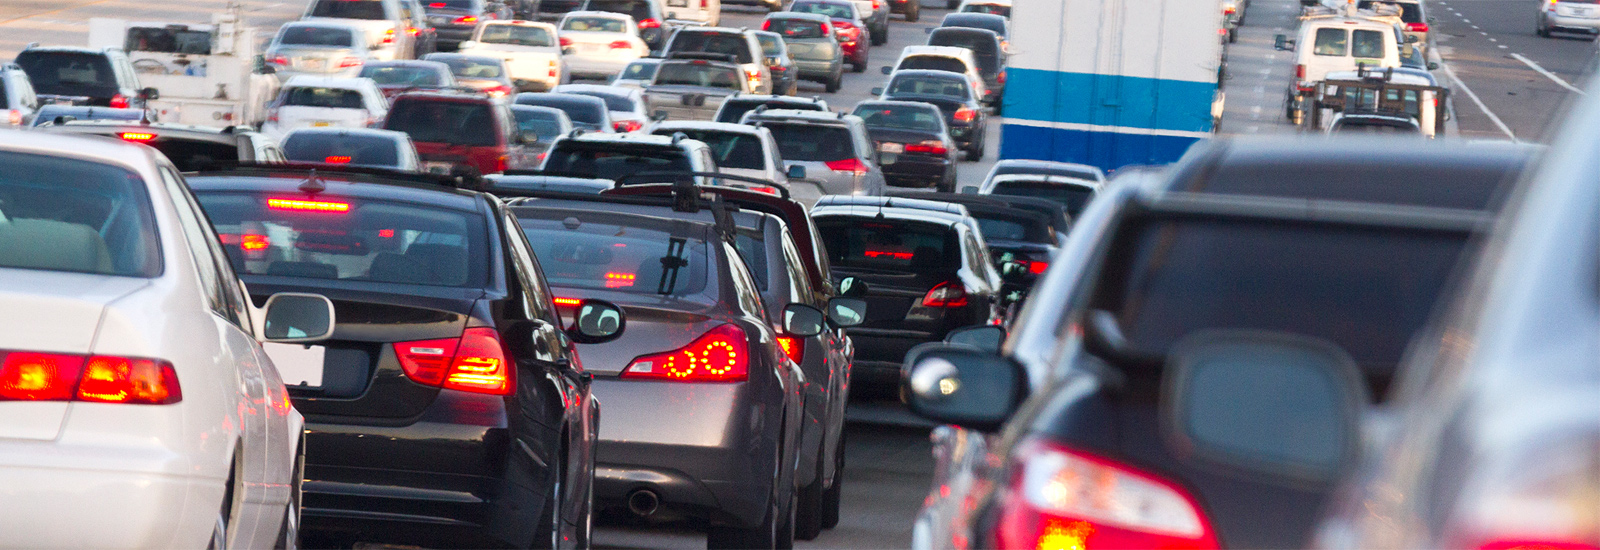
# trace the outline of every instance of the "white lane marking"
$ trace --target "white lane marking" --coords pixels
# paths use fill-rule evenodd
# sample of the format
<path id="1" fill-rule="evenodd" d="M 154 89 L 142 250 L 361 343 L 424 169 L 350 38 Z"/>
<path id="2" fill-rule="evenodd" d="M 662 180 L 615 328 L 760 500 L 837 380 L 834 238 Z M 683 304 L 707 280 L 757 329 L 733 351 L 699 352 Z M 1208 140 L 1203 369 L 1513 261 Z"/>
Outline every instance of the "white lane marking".
<path id="1" fill-rule="evenodd" d="M 1458 78 L 1448 64 L 1443 64 L 1441 67 L 1449 78 L 1455 83 L 1456 87 L 1466 94 L 1479 109 L 1503 132 L 1514 142 L 1519 141 L 1509 127 L 1487 107 L 1475 93 L 1471 91 L 1462 80 Z"/>
<path id="2" fill-rule="evenodd" d="M 1500 45 L 1496 46 L 1501 49 L 1508 49 L 1507 45 Z"/>
<path id="3" fill-rule="evenodd" d="M 1480 35 L 1487 36 L 1488 36 L 1488 33 L 1483 31 L 1480 31 Z"/>
<path id="4" fill-rule="evenodd" d="M 1519 54 L 1514 53 L 1509 56 L 1518 60 L 1527 65 L 1535 71 L 1550 79 L 1559 85 L 1571 91 L 1580 95 L 1587 95 L 1584 91 L 1574 86 L 1558 76 L 1550 72 L 1531 60 Z"/>
<path id="5" fill-rule="evenodd" d="M 1475 30 L 1479 30 L 1481 28 L 1476 25 L 1472 25 L 1471 27 Z"/>
<path id="6" fill-rule="evenodd" d="M 1468 19 L 1464 18 L 1461 20 L 1465 23 L 1471 24 L 1470 23 L 1472 22 Z"/>
<path id="7" fill-rule="evenodd" d="M 1488 40 L 1491 42 L 1496 42 L 1498 41 L 1494 38 L 1489 38 Z"/>

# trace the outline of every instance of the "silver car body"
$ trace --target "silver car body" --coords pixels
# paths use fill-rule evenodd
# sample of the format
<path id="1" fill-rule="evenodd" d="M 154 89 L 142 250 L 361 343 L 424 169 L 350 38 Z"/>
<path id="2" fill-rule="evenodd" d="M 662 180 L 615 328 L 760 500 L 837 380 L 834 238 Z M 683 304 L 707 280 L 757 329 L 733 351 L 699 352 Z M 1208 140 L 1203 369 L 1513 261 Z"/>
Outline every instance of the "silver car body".
<path id="1" fill-rule="evenodd" d="M 289 23 L 280 28 L 265 53 L 265 58 L 272 62 L 278 78 L 282 81 L 287 81 L 295 76 L 357 77 L 368 60 L 375 59 L 369 49 L 363 45 L 367 40 L 366 31 L 359 26 L 346 23 L 342 20 L 315 20 Z M 283 44 L 286 34 L 303 27 L 347 31 L 350 35 L 349 46 L 331 45 Z"/>
<path id="2" fill-rule="evenodd" d="M 638 131 L 643 130 L 650 122 L 643 90 L 638 89 L 594 84 L 565 84 L 556 87 L 552 92 L 595 97 L 605 102 L 614 128 L 617 132 Z M 634 126 L 630 131 L 617 127 L 629 125 Z M 622 109 L 615 108 L 625 103 L 628 108 Z"/>
<path id="3" fill-rule="evenodd" d="M 798 165 L 804 167 L 807 176 L 798 180 L 790 179 L 790 189 L 796 200 L 809 205 L 824 195 L 836 194 L 853 195 L 882 195 L 887 182 L 876 163 L 876 152 L 863 121 L 859 117 L 837 113 L 778 109 L 747 113 L 742 122 L 746 124 L 758 124 L 770 127 L 781 125 L 796 125 L 812 127 L 842 128 L 850 132 L 850 148 L 861 168 L 857 170 L 834 170 L 824 161 L 799 160 L 791 155 L 784 155 L 786 167 Z M 783 141 L 778 139 L 780 152 L 785 148 Z"/>
<path id="4" fill-rule="evenodd" d="M 1547 36 L 1552 31 L 1581 32 L 1591 34 L 1600 34 L 1600 5 L 1587 2 L 1568 2 L 1559 0 L 1551 2 L 1541 2 L 1537 20 L 1539 33 Z"/>
<path id="5" fill-rule="evenodd" d="M 650 85 L 644 89 L 650 113 L 664 113 L 666 119 L 679 120 L 713 120 L 724 99 L 737 94 L 755 92 L 750 86 L 750 81 L 742 77 L 744 73 L 739 64 L 720 61 L 712 61 L 697 59 L 668 59 L 660 64 Z M 733 79 L 733 83 L 708 81 L 682 82 L 673 79 L 675 69 L 687 65 L 704 65 L 712 67 L 720 76 L 735 75 L 721 80 Z M 730 88 L 711 84 L 729 84 Z"/>

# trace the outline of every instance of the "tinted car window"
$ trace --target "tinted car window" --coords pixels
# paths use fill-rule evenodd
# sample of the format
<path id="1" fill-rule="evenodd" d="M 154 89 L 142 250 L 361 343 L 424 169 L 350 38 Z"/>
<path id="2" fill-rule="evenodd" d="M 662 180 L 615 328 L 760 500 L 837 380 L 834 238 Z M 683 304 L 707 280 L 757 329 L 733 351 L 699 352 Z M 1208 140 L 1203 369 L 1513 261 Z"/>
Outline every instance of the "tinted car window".
<path id="1" fill-rule="evenodd" d="M 1384 134 L 1388 135 L 1403 134 L 1417 135 L 1421 131 L 1417 126 L 1401 121 L 1351 119 L 1341 119 L 1331 130 L 1343 133 L 1378 134 Z"/>
<path id="2" fill-rule="evenodd" d="M 790 11 L 802 13 L 813 13 L 827 16 L 831 18 L 848 20 L 855 19 L 855 14 L 852 6 L 848 4 L 829 2 L 797 2 L 790 7 Z"/>
<path id="3" fill-rule="evenodd" d="M 632 111 L 635 107 L 634 101 L 631 97 L 622 95 L 596 92 L 568 92 L 577 95 L 582 95 L 599 99 L 605 103 L 607 110 L 614 111 Z"/>
<path id="4" fill-rule="evenodd" d="M 964 73 L 967 69 L 966 64 L 957 59 L 942 56 L 921 55 L 905 58 L 897 68 L 904 69 L 935 70 L 959 73 Z"/>
<path id="5" fill-rule="evenodd" d="M 974 211 L 970 213 L 979 223 L 980 229 L 985 239 L 1033 242 L 1049 242 L 1049 226 L 1041 219 L 1037 219 L 1004 212 L 982 212 Z"/>
<path id="6" fill-rule="evenodd" d="M 787 161 L 814 161 L 827 162 L 855 158 L 856 154 L 853 145 L 853 137 L 847 128 L 832 126 L 821 126 L 790 124 L 769 124 L 764 125 L 771 131 L 778 145 L 781 157 Z"/>
<path id="7" fill-rule="evenodd" d="M 880 128 L 903 129 L 937 133 L 942 131 L 942 115 L 935 109 L 919 106 L 861 105 L 853 114 L 862 118 L 869 128 Z"/>
<path id="8" fill-rule="evenodd" d="M 707 286 L 708 247 L 702 225 L 664 223 L 639 217 L 560 210 L 534 210 L 519 211 L 519 220 L 550 284 L 555 287 L 617 291 L 635 294 L 683 296 L 701 293 Z M 568 218 L 575 218 L 581 223 L 573 227 Z"/>
<path id="9" fill-rule="evenodd" d="M 781 51 L 780 37 L 765 33 L 756 34 L 758 42 L 762 48 L 764 55 L 769 57 L 779 55 Z"/>
<path id="10" fill-rule="evenodd" d="M 765 166 L 766 155 L 759 136 L 733 132 L 678 129 L 657 131 L 657 135 L 670 135 L 683 132 L 688 138 L 704 142 L 710 149 L 718 167 L 723 168 L 763 170 Z"/>
<path id="11" fill-rule="evenodd" d="M 1396 5 L 1400 7 L 1402 21 L 1408 23 L 1422 22 L 1420 5 L 1415 3 L 1393 2 L 1395 3 L 1383 2 L 1386 4 Z M 1374 2 L 1371 0 L 1360 0 L 1358 3 L 1358 9 L 1367 10 L 1372 9 Z M 1600 0 L 1591 0 L 1587 3 L 1594 3 Z"/>
<path id="12" fill-rule="evenodd" d="M 587 175 L 598 178 L 615 180 L 624 176 L 644 172 L 687 172 L 693 170 L 684 151 L 667 147 L 620 147 L 615 143 L 564 141 L 549 153 L 544 169 L 548 171 Z"/>
<path id="13" fill-rule="evenodd" d="M 486 229 L 482 217 L 472 213 L 383 200 L 318 195 L 315 200 L 258 193 L 208 192 L 196 195 L 224 241 L 235 270 L 245 274 L 447 286 L 474 286 L 483 284 L 487 272 Z"/>
<path id="14" fill-rule="evenodd" d="M 678 85 L 702 87 L 711 87 L 737 90 L 741 89 L 740 76 L 741 71 L 738 67 L 718 64 L 696 63 L 665 63 L 661 64 L 653 82 L 654 85 Z"/>
<path id="15" fill-rule="evenodd" d="M 442 62 L 449 66 L 451 72 L 456 78 L 475 79 L 496 79 L 504 77 L 503 64 L 497 60 L 485 58 L 473 58 L 452 57 L 448 58 L 428 59 Z"/>
<path id="16" fill-rule="evenodd" d="M 847 216 L 823 216 L 816 218 L 817 228 L 821 235 L 832 266 L 836 268 L 861 269 L 934 275 L 954 272 L 961 263 L 961 251 L 950 228 L 928 223 L 883 219 L 860 218 Z"/>
<path id="17" fill-rule="evenodd" d="M 369 65 L 360 72 L 361 77 L 369 78 L 379 85 L 439 86 L 444 84 L 444 75 L 432 68 L 424 67 L 392 66 L 377 66 Z"/>
<path id="18" fill-rule="evenodd" d="M 737 63 L 744 64 L 752 63 L 754 59 L 744 36 L 736 34 L 713 32 L 679 32 L 672 40 L 670 52 L 703 52 L 735 55 Z"/>
<path id="19" fill-rule="evenodd" d="M 536 95 L 517 97 L 517 103 L 529 105 L 546 106 L 559 109 L 568 114 L 571 121 L 576 124 L 586 124 L 592 126 L 600 124 L 604 119 L 606 109 L 603 101 L 594 101 L 586 96 L 578 98 L 553 94 L 534 94 Z"/>
<path id="20" fill-rule="evenodd" d="M 17 55 L 15 62 L 23 68 L 38 93 L 52 95 L 84 95 L 113 96 L 119 88 L 110 63 L 105 55 L 88 53 L 29 51 L 25 50 Z"/>
<path id="21" fill-rule="evenodd" d="M 436 101 L 421 101 L 411 100 L 398 102 L 389 113 L 385 123 L 385 129 L 406 132 L 415 142 L 442 143 L 475 146 L 492 146 L 499 145 L 490 105 L 476 102 Z"/>
<path id="22" fill-rule="evenodd" d="M 586 9 L 590 11 L 602 11 L 632 15 L 636 21 L 642 21 L 654 18 L 649 5 L 645 1 L 631 0 L 592 0 Z"/>
<path id="23" fill-rule="evenodd" d="M 353 43 L 353 33 L 347 29 L 332 28 L 309 26 L 287 26 L 282 29 L 277 43 L 284 45 L 328 46 L 333 47 L 351 47 Z"/>
<path id="24" fill-rule="evenodd" d="M 397 166 L 399 162 L 399 144 L 394 140 L 373 136 L 348 134 L 342 135 L 296 132 L 289 135 L 283 142 L 283 152 L 289 161 L 360 165 L 365 166 Z"/>
<path id="25" fill-rule="evenodd" d="M 205 140 L 159 137 L 152 141 L 144 142 L 159 151 L 165 156 L 182 172 L 191 172 L 215 168 L 220 164 L 233 163 L 239 161 L 239 146 L 232 142 L 221 143 Z"/>
<path id="26" fill-rule="evenodd" d="M 1385 33 L 1372 30 L 1355 30 L 1352 34 L 1352 42 L 1351 51 L 1353 57 L 1362 58 L 1377 58 L 1384 57 Z"/>
<path id="27" fill-rule="evenodd" d="M 352 19 L 376 20 L 387 19 L 382 2 L 378 0 L 317 0 L 317 4 L 313 9 L 311 16 Z"/>
<path id="28" fill-rule="evenodd" d="M 161 272 L 159 247 L 145 183 L 137 174 L 122 168 L 62 157 L 0 152 L 0 220 L 0 267 L 92 273 L 150 278 Z"/>
<path id="29" fill-rule="evenodd" d="M 945 96 L 954 98 L 967 99 L 969 95 L 966 83 L 960 80 L 951 78 L 940 78 L 918 75 L 920 76 L 901 76 L 894 79 L 889 88 L 889 94 L 903 94 Z"/>
<path id="30" fill-rule="evenodd" d="M 753 229 L 741 228 L 735 236 L 735 246 L 751 275 L 758 290 L 765 291 L 769 288 L 768 273 L 768 262 L 766 246 L 763 233 Z"/>
<path id="31" fill-rule="evenodd" d="M 781 35 L 786 39 L 819 39 L 826 37 L 825 30 L 820 22 L 797 19 L 776 18 L 769 21 L 767 25 L 767 30 Z"/>
<path id="32" fill-rule="evenodd" d="M 552 47 L 556 44 L 554 37 L 546 28 L 540 27 L 509 24 L 484 26 L 478 41 L 485 43 L 514 45 L 536 47 Z"/>
<path id="33" fill-rule="evenodd" d="M 358 91 L 338 88 L 304 87 L 296 87 L 285 90 L 283 106 L 300 106 L 331 108 L 364 109 L 365 105 L 362 94 Z"/>
<path id="34" fill-rule="evenodd" d="M 128 30 L 124 46 L 125 51 L 146 51 L 164 53 L 176 53 L 200 55 L 210 55 L 211 47 L 212 33 L 207 31 L 162 27 L 158 28 L 144 27 L 133 27 Z"/>
<path id="35" fill-rule="evenodd" d="M 465 10 L 474 10 L 481 4 L 481 0 L 430 0 L 424 4 L 426 8 L 445 8 Z"/>
<path id="36" fill-rule="evenodd" d="M 1342 28 L 1321 28 L 1315 33 L 1313 51 L 1314 55 L 1329 56 L 1344 56 L 1347 50 L 1348 32 Z"/>
<path id="37" fill-rule="evenodd" d="M 1527 158 L 1504 155 L 1486 155 L 1476 159 L 1453 159 L 1449 162 L 1409 163 L 1397 161 L 1407 158 L 1405 151 L 1395 151 L 1390 157 L 1366 164 L 1288 159 L 1239 159 L 1247 162 L 1225 162 L 1206 180 L 1193 185 L 1191 189 L 1205 192 L 1306 198 L 1474 209 L 1492 208 L 1498 201 L 1501 187 L 1522 170 Z M 1438 193 L 1438 182 L 1450 182 L 1451 193 Z"/>
<path id="38" fill-rule="evenodd" d="M 600 32 L 627 33 L 626 21 L 612 17 L 583 16 L 569 18 L 563 23 L 562 30 L 586 32 Z"/>
<path id="39" fill-rule="evenodd" d="M 544 142 L 550 141 L 560 136 L 562 129 L 560 121 L 553 115 L 541 112 L 514 109 L 513 112 L 520 131 L 537 133 L 539 141 Z"/>
<path id="40" fill-rule="evenodd" d="M 1001 195 L 1012 195 L 1032 197 L 1055 201 L 1063 205 L 1069 216 L 1076 218 L 1095 194 L 1091 187 L 1053 183 L 1042 181 L 1016 180 L 997 181 L 991 193 Z"/>
<path id="41" fill-rule="evenodd" d="M 620 79 L 643 80 L 649 80 L 653 77 L 659 64 L 655 62 L 636 62 L 626 66 L 619 77 Z"/>

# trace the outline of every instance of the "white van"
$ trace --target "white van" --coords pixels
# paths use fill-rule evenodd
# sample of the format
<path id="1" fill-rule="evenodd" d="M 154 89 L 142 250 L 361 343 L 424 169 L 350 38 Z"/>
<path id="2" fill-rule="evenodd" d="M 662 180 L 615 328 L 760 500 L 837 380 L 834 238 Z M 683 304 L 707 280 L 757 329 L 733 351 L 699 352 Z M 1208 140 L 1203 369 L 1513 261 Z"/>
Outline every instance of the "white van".
<path id="1" fill-rule="evenodd" d="M 1286 90 L 1286 117 L 1298 124 L 1302 102 L 1315 91 L 1316 83 L 1323 80 L 1330 71 L 1354 71 L 1363 65 L 1373 69 L 1400 67 L 1403 32 L 1392 23 L 1359 11 L 1351 6 L 1340 12 L 1318 7 L 1307 8 L 1295 40 L 1290 41 L 1283 35 L 1278 35 L 1276 49 L 1294 51 L 1296 55 L 1294 75 Z"/>

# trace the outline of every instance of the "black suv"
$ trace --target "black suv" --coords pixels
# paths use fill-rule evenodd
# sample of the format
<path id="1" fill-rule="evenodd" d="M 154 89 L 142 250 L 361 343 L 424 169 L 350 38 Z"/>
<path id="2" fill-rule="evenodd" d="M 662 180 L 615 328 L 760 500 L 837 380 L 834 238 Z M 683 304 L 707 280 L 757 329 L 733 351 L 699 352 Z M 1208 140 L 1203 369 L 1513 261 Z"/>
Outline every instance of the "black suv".
<path id="1" fill-rule="evenodd" d="M 28 76 L 41 102 L 45 104 L 53 103 L 120 108 L 143 108 L 145 99 L 156 99 L 156 90 L 142 89 L 133 66 L 125 52 L 116 48 L 95 49 L 76 47 L 40 47 L 31 45 L 16 55 L 15 62 Z"/>
<path id="2" fill-rule="evenodd" d="M 598 301 L 575 304 L 575 325 L 565 329 L 531 246 L 505 207 L 492 195 L 453 187 L 448 178 L 371 169 L 297 169 L 259 166 L 193 175 L 187 180 L 225 243 L 234 266 L 258 303 L 275 292 L 316 292 L 333 300 L 339 325 L 330 339 L 313 346 L 292 346 L 269 350 L 284 378 L 294 405 L 306 418 L 304 513 L 306 529 L 337 538 L 400 544 L 511 547 L 587 546 L 599 409 L 573 341 L 601 342 L 620 335 L 624 322 L 616 305 Z"/>
<path id="3" fill-rule="evenodd" d="M 106 136 L 154 147 L 169 159 L 182 172 L 200 171 L 244 162 L 248 163 L 283 162 L 287 159 L 278 143 L 266 135 L 244 126 L 221 128 L 162 123 L 148 123 L 109 121 L 70 121 L 64 124 L 39 127 L 38 131 Z"/>
<path id="4" fill-rule="evenodd" d="M 1372 400 L 1344 402 L 1328 385 L 1345 383 L 1382 404 L 1388 397 L 1391 377 L 1409 343 L 1430 316 L 1474 238 L 1490 226 L 1504 188 L 1532 161 L 1530 146 L 1485 143 L 1419 144 L 1407 141 L 1213 140 L 1197 146 L 1165 175 L 1119 180 L 1085 210 L 1055 262 L 1039 281 L 998 356 L 1000 327 L 963 328 L 951 341 L 987 343 L 986 349 L 958 343 L 928 345 L 906 356 L 909 406 L 916 413 L 964 428 L 937 434 L 934 487 L 953 487 L 929 495 L 916 530 L 940 548 L 955 540 L 982 547 L 1028 548 L 1070 540 L 1086 548 L 1302 548 L 1360 441 L 1321 419 L 1357 417 Z M 1340 350 L 1345 369 L 1305 357 L 1309 351 Z"/>

